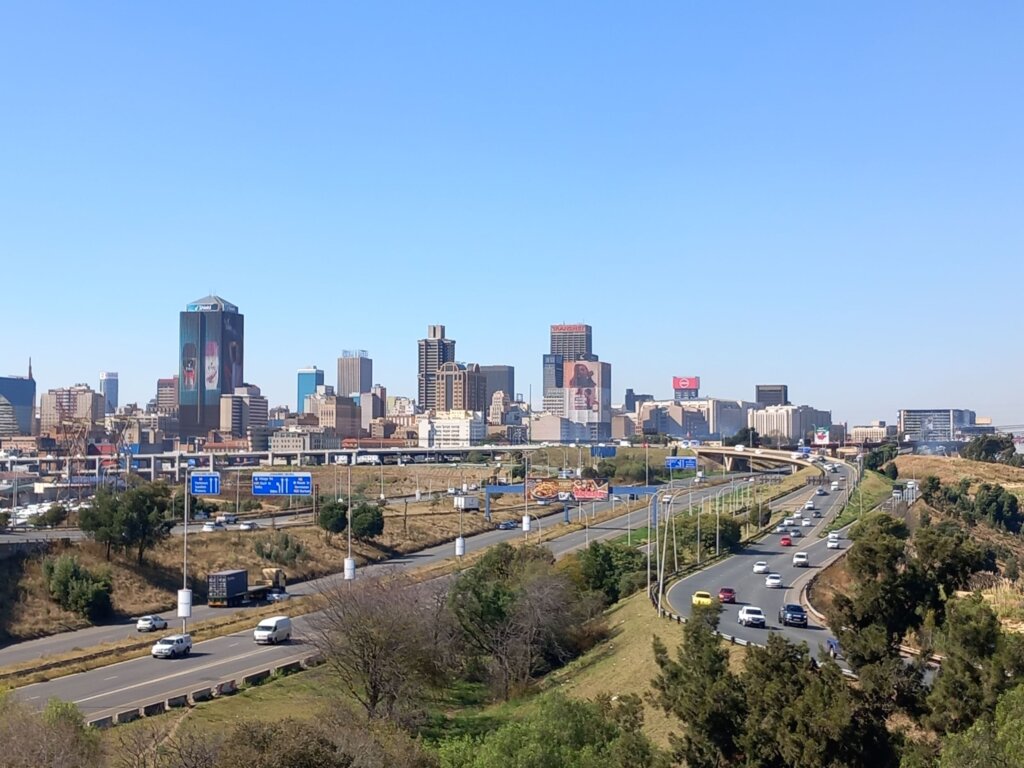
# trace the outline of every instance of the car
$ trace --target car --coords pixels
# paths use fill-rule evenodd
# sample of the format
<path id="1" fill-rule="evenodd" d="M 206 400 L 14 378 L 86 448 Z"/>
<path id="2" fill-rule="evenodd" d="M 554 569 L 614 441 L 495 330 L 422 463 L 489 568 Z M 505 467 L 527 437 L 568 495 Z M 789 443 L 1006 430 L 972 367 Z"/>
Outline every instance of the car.
<path id="1" fill-rule="evenodd" d="M 754 626 L 765 627 L 766 623 L 766 618 L 764 613 L 761 608 L 752 606 L 745 606 L 740 609 L 737 620 L 737 623 L 744 626 Z"/>
<path id="2" fill-rule="evenodd" d="M 140 632 L 146 632 L 158 630 L 166 630 L 168 626 L 168 621 L 157 615 L 145 615 L 138 619 L 136 625 L 136 630 Z"/>
<path id="3" fill-rule="evenodd" d="M 780 538 L 780 546 L 787 547 L 792 546 L 792 540 L 790 535 L 785 535 Z"/>
<path id="4" fill-rule="evenodd" d="M 810 564 L 808 555 L 804 552 L 797 552 L 793 554 L 792 563 L 794 567 L 809 567 Z"/>
<path id="5" fill-rule="evenodd" d="M 828 540 L 838 540 L 842 538 L 842 534 L 836 530 L 832 532 L 828 533 Z"/>
<path id="6" fill-rule="evenodd" d="M 792 518 L 794 521 L 794 525 L 798 521 L 802 519 L 803 519 L 803 515 L 801 511 L 797 511 L 793 513 Z"/>
<path id="7" fill-rule="evenodd" d="M 271 591 L 267 595 L 267 601 L 273 603 L 286 601 L 290 599 L 292 595 L 281 589 L 276 589 Z"/>
<path id="8" fill-rule="evenodd" d="M 779 609 L 778 620 L 782 626 L 801 626 L 806 627 L 808 623 L 807 614 L 804 608 L 798 604 L 785 604 Z"/>
<path id="9" fill-rule="evenodd" d="M 155 658 L 174 658 L 188 656 L 192 648 L 192 640 L 190 634 L 175 634 L 160 639 L 151 647 L 151 655 Z"/>
<path id="10" fill-rule="evenodd" d="M 787 517 L 783 519 L 782 525 L 787 528 L 788 528 L 794 525 L 794 517 Z"/>
<path id="11" fill-rule="evenodd" d="M 539 506 L 548 506 L 551 502 L 547 499 L 540 499 L 535 502 Z"/>
<path id="12" fill-rule="evenodd" d="M 819 520 L 822 516 L 821 512 L 819 510 L 815 510 L 812 515 L 813 518 L 819 518 Z"/>
<path id="13" fill-rule="evenodd" d="M 816 495 L 820 496 L 824 496 L 828 495 L 828 491 L 825 489 L 821 487 L 819 487 L 816 491 Z"/>
<path id="14" fill-rule="evenodd" d="M 811 510 L 815 509 L 815 505 L 813 499 L 809 499 L 809 500 L 805 502 L 804 507 L 805 510 Z"/>
<path id="15" fill-rule="evenodd" d="M 781 575 L 772 573 L 774 574 L 768 574 L 765 579 L 765 586 L 769 588 L 783 588 L 783 583 Z"/>
<path id="16" fill-rule="evenodd" d="M 276 644 L 290 640 L 292 632 L 292 623 L 290 618 L 286 616 L 273 616 L 261 620 L 255 628 L 253 634 L 254 642 L 258 644 Z"/>
<path id="17" fill-rule="evenodd" d="M 838 539 L 833 539 L 829 538 L 826 545 L 827 549 L 834 549 L 836 550 L 841 549 L 840 542 Z"/>
<path id="18" fill-rule="evenodd" d="M 787 533 L 788 529 L 785 525 L 780 524 L 773 530 L 777 534 L 783 534 Z"/>
<path id="19" fill-rule="evenodd" d="M 234 524 L 238 521 L 237 515 L 233 514 L 221 514 L 216 517 L 216 522 L 223 524 Z"/>
<path id="20" fill-rule="evenodd" d="M 243 521 L 239 526 L 239 531 L 253 531 L 258 530 L 260 526 L 257 522 L 253 521 Z"/>
<path id="21" fill-rule="evenodd" d="M 718 599 L 720 603 L 727 603 L 734 604 L 736 601 L 736 592 L 733 588 L 727 587 L 721 587 L 718 593 Z"/>
<path id="22" fill-rule="evenodd" d="M 801 523 L 802 527 L 811 527 L 815 524 L 811 518 L 804 518 Z"/>
<path id="23" fill-rule="evenodd" d="M 711 606 L 713 602 L 713 599 L 710 593 L 705 591 L 695 591 L 691 598 L 691 606 Z"/>
<path id="24" fill-rule="evenodd" d="M 768 565 L 767 561 L 756 561 L 753 566 L 753 573 L 758 574 L 763 574 L 768 572 Z"/>
<path id="25" fill-rule="evenodd" d="M 789 531 L 789 536 L 792 538 L 798 538 L 803 537 L 799 527 L 793 526 Z"/>
<path id="26" fill-rule="evenodd" d="M 516 529 L 518 525 L 516 521 L 508 520 L 509 521 L 504 521 L 498 524 L 497 527 L 500 530 L 509 530 Z"/>

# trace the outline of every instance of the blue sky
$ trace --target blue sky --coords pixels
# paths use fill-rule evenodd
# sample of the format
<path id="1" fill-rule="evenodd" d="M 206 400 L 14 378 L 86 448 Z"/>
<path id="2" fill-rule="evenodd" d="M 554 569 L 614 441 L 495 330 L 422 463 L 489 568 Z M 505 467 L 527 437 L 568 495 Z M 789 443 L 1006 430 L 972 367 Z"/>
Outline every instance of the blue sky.
<path id="1" fill-rule="evenodd" d="M 431 323 L 445 323 L 463 361 L 516 365 L 518 389 L 540 395 L 540 361 L 551 322 L 592 323 L 596 353 L 613 365 L 614 402 L 626 387 L 667 397 L 673 375 L 701 375 L 705 394 L 751 398 L 755 383 L 788 382 L 793 400 L 832 409 L 835 421 L 893 420 L 900 407 L 970 407 L 1002 424 L 1022 422 L 1019 290 L 1024 279 L 1023 6 L 1010 3 L 645 3 L 326 3 L 104 4 L 39 2 L 0 8 L 0 247 L 6 327 L 0 374 L 22 373 L 31 354 L 40 389 L 98 380 L 101 369 L 120 372 L 122 402 L 153 397 L 157 378 L 175 373 L 178 312 L 191 300 L 216 291 L 246 314 L 246 379 L 262 387 L 273 403 L 294 403 L 295 369 L 316 363 L 333 383 L 336 357 L 347 347 L 370 350 L 377 379 L 393 393 L 415 394 L 416 341 Z"/>

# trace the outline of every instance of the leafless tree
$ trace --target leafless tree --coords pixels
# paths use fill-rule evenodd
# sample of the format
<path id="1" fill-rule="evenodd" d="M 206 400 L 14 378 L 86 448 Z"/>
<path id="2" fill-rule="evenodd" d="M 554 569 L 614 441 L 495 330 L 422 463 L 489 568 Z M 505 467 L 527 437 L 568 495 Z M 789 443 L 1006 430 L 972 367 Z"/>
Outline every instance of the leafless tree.
<path id="1" fill-rule="evenodd" d="M 415 706 L 427 689 L 442 679 L 444 651 L 436 646 L 443 636 L 436 628 L 437 600 L 431 587 L 412 583 L 404 577 L 383 577 L 327 587 L 321 592 L 325 608 L 312 619 L 312 642 L 324 656 L 327 667 L 344 688 L 362 705 L 368 717 L 399 720 Z"/>
<path id="2" fill-rule="evenodd" d="M 8 696 L 0 694 L 0 764 L 7 768 L 92 768 L 100 765 L 101 756 L 97 734 L 86 727 L 79 711 L 73 705 L 52 701 L 41 714 Z"/>

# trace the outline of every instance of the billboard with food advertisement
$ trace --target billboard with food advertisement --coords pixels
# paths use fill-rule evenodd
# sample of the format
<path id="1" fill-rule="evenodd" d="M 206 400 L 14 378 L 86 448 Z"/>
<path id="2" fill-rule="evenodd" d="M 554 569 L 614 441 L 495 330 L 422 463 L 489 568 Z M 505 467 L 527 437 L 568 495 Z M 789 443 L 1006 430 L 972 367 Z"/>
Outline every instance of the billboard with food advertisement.
<path id="1" fill-rule="evenodd" d="M 609 493 L 607 481 L 577 478 L 563 479 L 545 479 L 531 480 L 528 484 L 530 498 L 536 501 L 564 501 L 573 500 L 578 501 L 607 500 Z"/>
<path id="2" fill-rule="evenodd" d="M 565 391 L 565 415 L 570 421 L 588 424 L 610 421 L 611 413 L 611 366 L 607 363 L 592 361 L 573 361 L 564 364 L 563 375 L 563 387 Z"/>

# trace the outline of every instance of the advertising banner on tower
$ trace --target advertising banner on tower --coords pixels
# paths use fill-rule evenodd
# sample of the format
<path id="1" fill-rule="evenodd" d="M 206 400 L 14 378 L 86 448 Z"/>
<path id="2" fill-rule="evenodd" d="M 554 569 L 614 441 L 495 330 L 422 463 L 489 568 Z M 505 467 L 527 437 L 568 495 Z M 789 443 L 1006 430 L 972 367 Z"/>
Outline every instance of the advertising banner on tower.
<path id="1" fill-rule="evenodd" d="M 813 430 L 814 436 L 814 445 L 828 445 L 830 442 L 830 430 L 828 426 L 823 427 L 815 426 Z"/>
<path id="2" fill-rule="evenodd" d="M 611 402 L 610 364 L 593 361 L 565 362 L 563 372 L 563 385 L 566 401 L 565 415 L 570 421 L 584 424 L 601 423 L 610 420 Z"/>
<path id="3" fill-rule="evenodd" d="M 700 377 L 685 377 L 675 376 L 673 379 L 673 389 L 678 390 L 699 390 L 700 386 Z"/>

